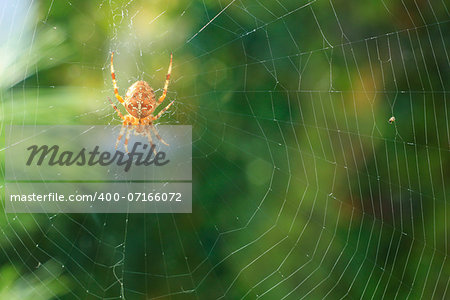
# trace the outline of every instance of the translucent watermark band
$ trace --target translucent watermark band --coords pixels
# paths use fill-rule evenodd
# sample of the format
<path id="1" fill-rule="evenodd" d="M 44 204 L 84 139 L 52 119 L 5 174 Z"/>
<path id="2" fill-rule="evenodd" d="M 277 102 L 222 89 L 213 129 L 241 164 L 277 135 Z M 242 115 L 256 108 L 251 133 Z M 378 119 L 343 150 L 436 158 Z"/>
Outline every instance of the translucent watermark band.
<path id="1" fill-rule="evenodd" d="M 95 213 L 120 212 L 134 213 L 153 212 L 191 212 L 192 148 L 191 126 L 178 126 L 160 126 L 156 128 L 148 126 L 133 127 L 91 126 L 10 126 L 6 127 L 5 178 L 6 195 L 5 204 L 6 212 L 47 212 L 51 213 L 62 212 L 91 212 Z"/>

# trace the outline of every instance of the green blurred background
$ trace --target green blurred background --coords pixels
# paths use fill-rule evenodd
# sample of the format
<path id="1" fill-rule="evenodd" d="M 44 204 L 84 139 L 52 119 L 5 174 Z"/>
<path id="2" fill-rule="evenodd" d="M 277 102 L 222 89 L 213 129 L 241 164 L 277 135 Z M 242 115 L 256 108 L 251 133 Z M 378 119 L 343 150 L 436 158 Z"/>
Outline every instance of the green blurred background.
<path id="1" fill-rule="evenodd" d="M 443 299 L 449 296 L 450 269 L 448 240 L 450 152 L 449 63 L 449 10 L 447 1 L 373 1 L 369 0 L 265 1 L 13 1 L 0 1 L 0 81 L 2 144 L 2 179 L 4 174 L 4 125 L 36 125 L 121 124 L 106 98 L 114 96 L 109 71 L 110 51 L 116 51 L 115 68 L 121 95 L 135 80 L 144 79 L 161 94 L 171 51 L 174 55 L 174 66 L 167 101 L 175 100 L 175 104 L 159 123 L 193 125 L 193 214 L 34 214 L 0 214 L 0 299 L 214 299 L 218 298 L 311 299 Z M 397 119 L 392 125 L 387 121 L 393 116 Z"/>

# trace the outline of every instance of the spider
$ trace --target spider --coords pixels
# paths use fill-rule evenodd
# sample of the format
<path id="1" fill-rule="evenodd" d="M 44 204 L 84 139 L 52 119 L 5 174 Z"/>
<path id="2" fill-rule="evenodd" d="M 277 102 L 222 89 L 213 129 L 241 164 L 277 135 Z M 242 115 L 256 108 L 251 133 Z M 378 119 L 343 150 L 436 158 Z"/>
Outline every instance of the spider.
<path id="1" fill-rule="evenodd" d="M 167 146 L 169 146 L 161 137 L 153 126 L 153 122 L 159 118 L 175 101 L 171 102 L 156 115 L 154 117 L 153 113 L 158 106 L 163 102 L 166 96 L 172 68 L 172 59 L 173 55 L 171 53 L 169 66 L 162 96 L 157 101 L 154 92 L 147 82 L 143 81 L 137 81 L 128 88 L 125 96 L 125 100 L 119 95 L 118 90 L 113 63 L 114 52 L 111 53 L 111 73 L 115 96 L 120 103 L 124 106 L 128 114 L 124 116 L 112 101 L 108 98 L 109 101 L 119 116 L 123 121 L 119 135 L 117 139 L 115 149 L 117 149 L 118 145 L 126 130 L 126 135 L 124 145 L 126 153 L 128 153 L 128 141 L 133 127 L 135 130 L 134 134 L 147 136 L 150 145 L 155 153 L 156 154 L 150 131 L 151 130 L 158 139 L 160 141 Z"/>

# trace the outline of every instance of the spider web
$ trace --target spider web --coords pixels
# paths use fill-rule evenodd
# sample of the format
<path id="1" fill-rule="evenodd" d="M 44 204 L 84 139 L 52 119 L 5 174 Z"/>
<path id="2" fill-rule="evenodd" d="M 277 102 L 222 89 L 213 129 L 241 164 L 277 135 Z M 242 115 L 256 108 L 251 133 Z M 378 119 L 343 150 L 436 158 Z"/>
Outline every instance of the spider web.
<path id="1" fill-rule="evenodd" d="M 237 298 L 296 299 L 346 298 L 443 299 L 448 297 L 450 276 L 447 205 L 449 192 L 450 148 L 448 54 L 449 9 L 445 1 L 355 1 L 325 0 L 301 1 L 180 1 L 175 3 L 134 1 L 73 2 L 69 1 L 45 1 L 37 3 L 23 0 L 12 4 L 2 3 L 0 15 L 1 66 L 1 126 L 10 125 L 121 124 L 106 97 L 114 97 L 109 71 L 110 51 L 116 51 L 115 68 L 121 95 L 135 80 L 147 80 L 160 95 L 171 51 L 174 55 L 174 68 L 167 98 L 176 102 L 158 124 L 188 124 L 193 126 L 193 214 L 2 214 L 0 230 L 0 295 L 23 299 L 27 297 L 81 299 Z"/>

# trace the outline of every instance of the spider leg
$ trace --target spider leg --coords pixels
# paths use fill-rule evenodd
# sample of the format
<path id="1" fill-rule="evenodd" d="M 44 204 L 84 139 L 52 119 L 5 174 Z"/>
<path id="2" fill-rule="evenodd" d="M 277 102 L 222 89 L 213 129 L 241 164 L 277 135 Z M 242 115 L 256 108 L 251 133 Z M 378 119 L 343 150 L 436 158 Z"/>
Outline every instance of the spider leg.
<path id="1" fill-rule="evenodd" d="M 119 96 L 117 84 L 115 77 L 115 73 L 113 65 L 113 60 L 114 52 L 112 52 L 111 55 L 111 65 L 110 70 L 111 68 L 111 73 L 114 89 L 114 93 L 118 101 L 122 104 L 124 103 L 124 101 L 120 95 Z"/>
<path id="2" fill-rule="evenodd" d="M 164 141 L 159 134 L 156 129 L 153 125 L 150 125 L 150 128 L 155 135 L 158 139 L 158 140 L 164 144 L 164 145 L 169 146 L 169 144 Z"/>
<path id="3" fill-rule="evenodd" d="M 174 102 L 173 100 L 172 102 L 171 102 L 163 109 L 155 116 L 153 117 L 153 121 L 158 119 Z"/>
<path id="4" fill-rule="evenodd" d="M 132 130 L 131 125 L 129 126 L 127 126 L 126 135 L 124 145 L 125 150 L 127 154 L 129 153 L 128 150 L 128 143 L 130 135 Z"/>
<path id="5" fill-rule="evenodd" d="M 122 126 L 118 137 L 116 141 L 115 149 L 119 148 L 118 147 L 118 145 L 121 139 L 124 134 L 126 127 L 127 126 L 125 121 L 124 121 Z"/>
<path id="6" fill-rule="evenodd" d="M 151 133 L 149 127 L 150 126 L 146 126 L 146 134 L 151 148 L 153 148 L 153 151 L 155 155 L 157 154 L 155 145 L 153 143 L 152 136 L 151 138 Z"/>
<path id="7" fill-rule="evenodd" d="M 124 116 L 122 114 L 116 106 L 111 100 L 108 96 L 108 99 L 112 106 L 115 110 L 120 118 L 123 120 L 125 120 Z"/>
<path id="8" fill-rule="evenodd" d="M 162 96 L 159 99 L 157 103 L 157 106 L 161 104 L 165 98 L 166 96 L 169 82 L 172 69 L 172 62 L 173 54 L 171 54 L 170 59 L 170 61 L 167 76 L 166 74 L 166 79 Z"/>

